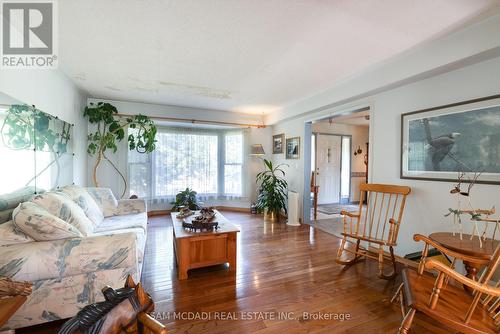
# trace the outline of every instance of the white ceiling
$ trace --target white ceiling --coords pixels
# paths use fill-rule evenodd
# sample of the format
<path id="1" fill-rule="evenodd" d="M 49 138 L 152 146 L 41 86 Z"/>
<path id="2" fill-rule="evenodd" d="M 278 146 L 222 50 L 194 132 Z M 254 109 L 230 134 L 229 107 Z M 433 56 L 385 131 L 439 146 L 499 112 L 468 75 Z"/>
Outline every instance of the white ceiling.
<path id="1" fill-rule="evenodd" d="M 88 92 L 91 97 L 193 107 L 259 114 L 272 112 L 324 90 L 370 66 L 392 57 L 417 45 L 453 30 L 498 4 L 498 0 L 385 0 L 381 1 L 349 0 L 316 1 L 312 0 L 233 1 L 161 0 L 65 0 L 59 2 L 60 68 L 80 87 Z"/>

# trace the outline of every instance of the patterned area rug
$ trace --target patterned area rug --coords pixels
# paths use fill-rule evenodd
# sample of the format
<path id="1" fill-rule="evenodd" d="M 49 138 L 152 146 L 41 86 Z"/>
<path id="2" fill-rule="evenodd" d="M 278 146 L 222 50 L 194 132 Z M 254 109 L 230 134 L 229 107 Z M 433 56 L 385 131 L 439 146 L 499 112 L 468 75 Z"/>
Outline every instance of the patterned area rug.
<path id="1" fill-rule="evenodd" d="M 331 215 L 332 214 L 339 214 L 343 210 L 350 211 L 354 211 L 355 212 L 359 210 L 359 205 L 357 204 L 320 204 L 322 205 L 318 205 L 318 212 Z"/>

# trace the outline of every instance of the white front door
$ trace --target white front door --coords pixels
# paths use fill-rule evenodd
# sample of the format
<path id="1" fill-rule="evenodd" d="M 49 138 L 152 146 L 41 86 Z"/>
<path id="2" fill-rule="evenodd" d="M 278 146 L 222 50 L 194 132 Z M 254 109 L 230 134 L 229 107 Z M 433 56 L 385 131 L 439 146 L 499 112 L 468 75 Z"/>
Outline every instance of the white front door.
<path id="1" fill-rule="evenodd" d="M 341 169 L 341 136 L 331 135 L 322 135 L 317 135 L 316 148 L 316 165 L 317 179 L 316 183 L 319 187 L 318 200 L 318 204 L 340 203 Z"/>

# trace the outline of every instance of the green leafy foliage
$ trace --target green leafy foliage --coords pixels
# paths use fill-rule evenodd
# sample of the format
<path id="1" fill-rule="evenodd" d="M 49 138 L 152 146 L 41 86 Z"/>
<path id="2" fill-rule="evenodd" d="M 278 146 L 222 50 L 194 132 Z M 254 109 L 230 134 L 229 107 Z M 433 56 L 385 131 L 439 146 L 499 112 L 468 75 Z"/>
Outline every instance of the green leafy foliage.
<path id="1" fill-rule="evenodd" d="M 259 192 L 256 203 L 256 207 L 259 212 L 263 212 L 266 208 L 270 212 L 275 213 L 278 217 L 282 212 L 286 213 L 287 188 L 288 186 L 286 180 L 284 179 L 285 173 L 282 168 L 285 164 L 274 165 L 270 160 L 263 159 L 266 170 L 257 174 L 256 181 L 260 183 Z"/>
<path id="2" fill-rule="evenodd" d="M 54 117 L 39 110 L 33 106 L 25 105 L 11 105 L 7 112 L 1 128 L 2 141 L 5 146 L 15 150 L 30 149 L 35 149 L 38 151 L 49 151 L 60 155 L 67 152 L 67 145 L 70 139 L 70 124 L 63 122 L 62 129 L 56 131 L 49 126 Z"/>
<path id="3" fill-rule="evenodd" d="M 153 121 L 148 117 L 143 115 L 139 115 L 123 118 L 119 118 L 115 117 L 118 112 L 115 106 L 109 103 L 99 102 L 96 104 L 92 103 L 84 109 L 84 116 L 88 118 L 89 122 L 98 126 L 95 132 L 88 135 L 88 147 L 87 152 L 91 155 L 102 154 L 107 150 L 111 150 L 114 154 L 117 150 L 117 143 L 125 139 L 126 131 L 127 128 L 135 129 L 127 136 L 128 146 L 130 150 L 135 150 L 140 153 L 149 153 L 155 150 L 157 129 Z"/>
<path id="4" fill-rule="evenodd" d="M 172 211 L 178 211 L 182 207 L 187 207 L 191 210 L 198 210 L 202 208 L 199 204 L 197 197 L 197 192 L 189 188 L 187 188 L 183 191 L 179 192 L 176 196 L 175 201 L 171 202 L 172 205 L 173 203 Z"/>

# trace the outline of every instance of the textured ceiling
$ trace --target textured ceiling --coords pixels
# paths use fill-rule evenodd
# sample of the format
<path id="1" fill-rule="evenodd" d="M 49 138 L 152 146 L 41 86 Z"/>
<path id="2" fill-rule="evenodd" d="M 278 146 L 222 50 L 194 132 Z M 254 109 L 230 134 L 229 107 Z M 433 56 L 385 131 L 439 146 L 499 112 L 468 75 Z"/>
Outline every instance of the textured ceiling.
<path id="1" fill-rule="evenodd" d="M 449 32 L 489 9 L 497 0 L 398 0 L 368 1 L 364 0 L 296 1 L 284 0 L 260 1 L 130 0 L 65 0 L 59 2 L 60 68 L 80 87 L 88 92 L 92 97 L 194 107 L 260 114 L 272 112 L 326 89 L 368 67 L 390 58 L 423 42 Z"/>

